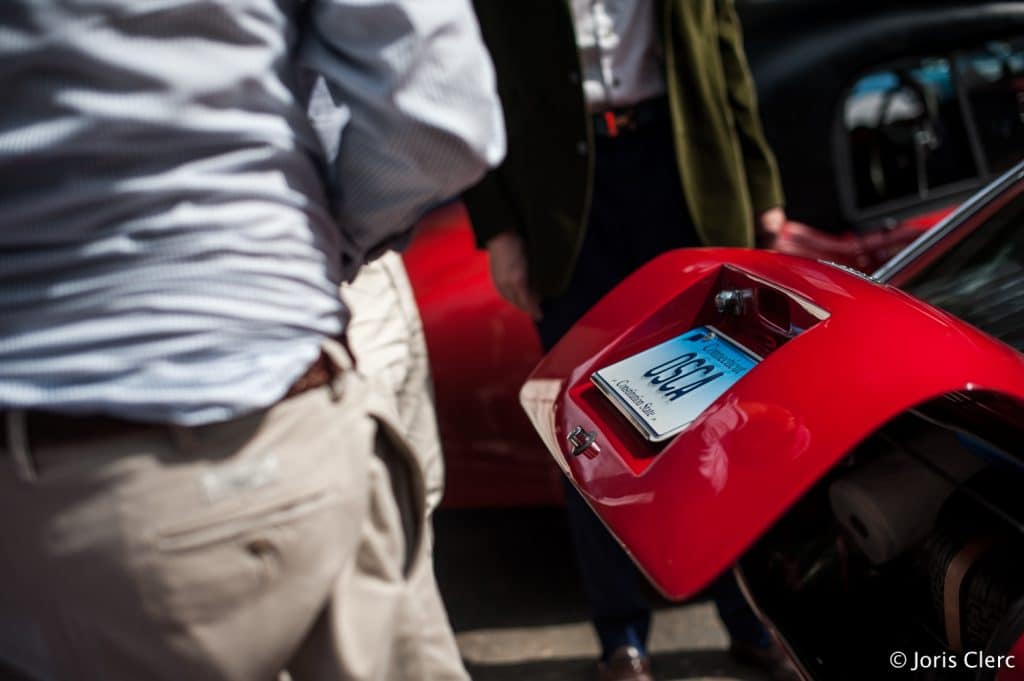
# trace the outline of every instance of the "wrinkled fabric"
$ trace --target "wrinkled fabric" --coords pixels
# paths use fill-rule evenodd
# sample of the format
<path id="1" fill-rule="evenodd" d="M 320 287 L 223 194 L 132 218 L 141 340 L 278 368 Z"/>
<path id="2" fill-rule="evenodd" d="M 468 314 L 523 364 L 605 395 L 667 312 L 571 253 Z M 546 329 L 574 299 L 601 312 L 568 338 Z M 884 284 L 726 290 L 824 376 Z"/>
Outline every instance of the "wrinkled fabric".
<path id="1" fill-rule="evenodd" d="M 225 420 L 275 403 L 315 358 L 323 338 L 340 335 L 346 320 L 336 289 L 370 255 L 403 238 L 421 213 L 477 178 L 505 149 L 493 72 L 468 2 L 419 3 L 414 0 L 193 0 L 56 2 L 52 0 L 5 0 L 0 11 L 0 74 L 5 102 L 0 115 L 0 405 L 68 412 L 100 412 L 140 420 L 196 424 Z M 340 118 L 336 152 L 329 161 L 307 113 L 310 70 L 319 72 Z"/>

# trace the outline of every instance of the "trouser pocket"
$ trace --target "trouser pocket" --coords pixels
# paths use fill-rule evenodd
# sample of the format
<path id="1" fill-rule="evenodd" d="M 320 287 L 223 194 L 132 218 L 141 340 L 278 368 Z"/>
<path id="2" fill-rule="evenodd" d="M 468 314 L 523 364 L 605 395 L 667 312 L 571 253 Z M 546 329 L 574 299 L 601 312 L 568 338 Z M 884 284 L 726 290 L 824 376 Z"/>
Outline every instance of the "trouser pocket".
<path id="1" fill-rule="evenodd" d="M 387 476 L 386 484 L 379 485 L 378 490 L 389 495 L 388 506 L 392 506 L 396 524 L 400 527 L 402 545 L 401 570 L 403 578 L 408 578 L 421 554 L 420 547 L 426 533 L 426 516 L 425 483 L 419 462 L 406 439 L 402 435 L 389 414 L 371 408 L 370 412 L 378 426 L 374 452 L 381 465 L 381 473 Z M 384 504 L 385 500 L 378 500 L 378 504 Z"/>

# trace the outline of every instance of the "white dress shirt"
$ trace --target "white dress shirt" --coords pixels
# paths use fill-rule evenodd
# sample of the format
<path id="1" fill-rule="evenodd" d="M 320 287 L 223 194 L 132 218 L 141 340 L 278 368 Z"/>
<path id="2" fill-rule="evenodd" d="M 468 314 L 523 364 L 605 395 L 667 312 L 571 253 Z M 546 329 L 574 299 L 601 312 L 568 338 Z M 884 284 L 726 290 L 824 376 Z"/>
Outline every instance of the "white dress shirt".
<path id="1" fill-rule="evenodd" d="M 657 39 L 655 15 L 655 0 L 571 0 L 583 76 L 583 86 L 588 109 L 594 113 L 611 107 L 627 106 L 666 93 L 666 87 Z"/>
<path id="2" fill-rule="evenodd" d="M 426 209 L 458 192 L 503 158 L 504 136 L 494 74 L 468 0 L 192 0 L 59 2 L 55 0 L 4 0 L 0 15 L 0 77 L 5 99 L 0 111 L 0 409 L 16 408 L 109 414 L 133 419 L 194 424 L 226 419 L 274 404 L 317 355 L 323 338 L 340 334 L 346 318 L 337 287 L 366 257 L 402 236 Z M 320 73 L 334 104 L 328 114 L 336 132 L 332 167 L 314 129 L 328 121 L 307 119 L 309 81 L 302 68 Z"/>

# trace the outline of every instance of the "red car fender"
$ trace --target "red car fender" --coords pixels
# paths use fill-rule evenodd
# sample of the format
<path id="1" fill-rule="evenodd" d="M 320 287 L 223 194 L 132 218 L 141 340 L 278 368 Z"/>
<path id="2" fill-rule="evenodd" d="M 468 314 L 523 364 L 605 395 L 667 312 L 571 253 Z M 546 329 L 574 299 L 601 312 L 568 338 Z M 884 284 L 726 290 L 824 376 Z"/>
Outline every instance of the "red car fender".
<path id="1" fill-rule="evenodd" d="M 1009 664 L 1004 665 L 997 674 L 996 681 L 1024 681 L 1024 638 L 1022 636 L 1008 654 L 1012 659 L 1012 666 Z"/>
<path id="2" fill-rule="evenodd" d="M 669 598 L 690 598 L 734 562 L 777 519 L 848 452 L 882 424 L 917 404 L 956 391 L 987 390 L 1024 401 L 1024 356 L 966 324 L 903 293 L 823 263 L 778 254 L 736 249 L 691 249 L 666 253 L 639 270 L 593 308 L 535 369 L 521 391 L 520 400 L 559 465 L 651 579 Z M 693 327 L 721 267 L 728 266 L 827 311 L 827 317 L 772 352 L 681 433 L 662 447 L 645 442 L 589 383 L 591 372 Z M 566 437 L 577 426 L 597 436 L 586 456 L 572 456 Z"/>
<path id="3" fill-rule="evenodd" d="M 440 208 L 423 220 L 419 234 L 403 257 L 420 311 L 433 376 L 438 423 L 445 456 L 446 478 L 445 507 L 532 505 L 559 502 L 563 491 L 559 473 L 550 463 L 517 402 L 518 390 L 543 353 L 531 318 L 501 299 L 491 281 L 486 253 L 475 248 L 466 212 L 459 203 Z"/>

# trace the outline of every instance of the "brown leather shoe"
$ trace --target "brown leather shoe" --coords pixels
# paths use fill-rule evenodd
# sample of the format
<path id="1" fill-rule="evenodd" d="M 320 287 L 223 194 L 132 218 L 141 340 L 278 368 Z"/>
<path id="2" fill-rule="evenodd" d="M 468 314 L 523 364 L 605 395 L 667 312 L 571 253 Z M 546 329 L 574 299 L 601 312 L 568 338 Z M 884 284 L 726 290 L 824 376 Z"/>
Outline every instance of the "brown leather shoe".
<path id="1" fill-rule="evenodd" d="M 760 646 L 749 643 L 733 642 L 730 646 L 728 653 L 734 659 L 740 663 L 755 667 L 768 674 L 773 681 L 800 681 L 802 677 L 786 654 L 778 645 Z"/>
<path id="2" fill-rule="evenodd" d="M 598 662 L 598 681 L 655 681 L 650 671 L 650 659 L 633 646 L 622 646 L 614 651 L 606 662 Z"/>

